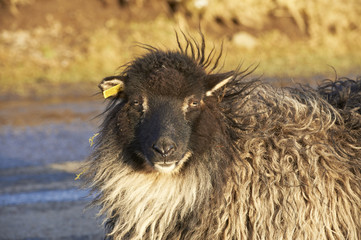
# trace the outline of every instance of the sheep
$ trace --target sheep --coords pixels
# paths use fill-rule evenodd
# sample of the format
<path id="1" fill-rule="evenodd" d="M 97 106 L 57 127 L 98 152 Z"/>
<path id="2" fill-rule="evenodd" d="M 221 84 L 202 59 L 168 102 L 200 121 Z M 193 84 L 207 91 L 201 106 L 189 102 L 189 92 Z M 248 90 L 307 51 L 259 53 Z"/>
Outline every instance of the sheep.
<path id="1" fill-rule="evenodd" d="M 245 80 L 254 69 L 221 72 L 218 67 L 222 53 L 216 54 L 214 50 L 206 54 L 204 36 L 201 41 L 185 36 L 184 45 L 177 35 L 178 50 L 163 50 L 146 45 L 147 52 L 126 65 L 120 75 L 104 78 L 98 87 L 110 101 L 91 155 L 84 169 L 87 184 L 97 195 L 91 204 L 100 206 L 99 215 L 105 216 L 106 238 L 111 239 L 361 239 L 361 126 L 353 123 L 360 123 L 360 95 L 360 80 L 341 88 L 326 82 L 316 90 L 303 86 L 277 89 L 256 79 Z M 348 89 L 348 97 L 339 98 L 342 89 Z M 354 99 L 348 108 L 348 99 Z"/>

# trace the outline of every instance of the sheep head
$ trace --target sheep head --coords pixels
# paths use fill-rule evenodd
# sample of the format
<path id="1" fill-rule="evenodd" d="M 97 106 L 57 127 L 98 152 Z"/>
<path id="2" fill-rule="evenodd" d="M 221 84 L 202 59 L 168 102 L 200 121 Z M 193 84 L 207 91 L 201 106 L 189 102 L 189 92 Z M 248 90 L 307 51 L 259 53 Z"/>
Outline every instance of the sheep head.
<path id="1" fill-rule="evenodd" d="M 187 161 L 194 153 L 194 146 L 199 145 L 199 141 L 203 141 L 199 132 L 208 132 L 203 138 L 214 130 L 209 125 L 207 130 L 199 120 L 206 110 L 208 100 L 213 98 L 214 93 L 228 82 L 234 76 L 234 72 L 207 74 L 204 68 L 192 58 L 179 52 L 166 52 L 155 50 L 129 64 L 121 75 L 104 78 L 98 87 L 106 94 L 112 87 L 117 86 L 117 90 L 110 94 L 113 101 L 120 106 L 110 113 L 117 125 L 115 132 L 119 137 L 119 143 L 124 152 L 136 161 L 132 164 L 136 167 L 146 170 L 167 173 L 179 171 Z"/>

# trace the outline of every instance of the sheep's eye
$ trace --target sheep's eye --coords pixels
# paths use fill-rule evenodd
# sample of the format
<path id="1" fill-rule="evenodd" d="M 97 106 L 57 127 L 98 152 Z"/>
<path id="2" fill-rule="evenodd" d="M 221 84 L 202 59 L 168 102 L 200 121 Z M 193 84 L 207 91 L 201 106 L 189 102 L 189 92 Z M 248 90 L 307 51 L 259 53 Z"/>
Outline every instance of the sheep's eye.
<path id="1" fill-rule="evenodd" d="M 137 108 L 141 106 L 142 106 L 143 102 L 143 98 L 141 97 L 137 97 L 130 99 L 130 102 L 129 102 L 132 107 L 136 107 Z"/>
<path id="2" fill-rule="evenodd" d="M 133 100 L 133 102 L 132 102 L 134 106 L 136 106 L 140 105 L 140 101 L 138 100 Z"/>
<path id="3" fill-rule="evenodd" d="M 197 108 L 199 105 L 199 101 L 195 100 L 191 100 L 193 101 L 190 101 L 189 106 L 193 108 Z"/>

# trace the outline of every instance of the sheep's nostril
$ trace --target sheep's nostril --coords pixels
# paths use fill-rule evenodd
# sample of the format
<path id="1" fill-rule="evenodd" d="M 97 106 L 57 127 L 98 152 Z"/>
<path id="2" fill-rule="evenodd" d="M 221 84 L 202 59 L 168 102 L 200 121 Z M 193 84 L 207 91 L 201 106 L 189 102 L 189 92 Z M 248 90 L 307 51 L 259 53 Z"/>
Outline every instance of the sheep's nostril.
<path id="1" fill-rule="evenodd" d="M 156 143 L 152 146 L 155 151 L 159 153 L 164 157 L 171 155 L 175 150 L 175 148 L 174 144 L 170 143 Z"/>

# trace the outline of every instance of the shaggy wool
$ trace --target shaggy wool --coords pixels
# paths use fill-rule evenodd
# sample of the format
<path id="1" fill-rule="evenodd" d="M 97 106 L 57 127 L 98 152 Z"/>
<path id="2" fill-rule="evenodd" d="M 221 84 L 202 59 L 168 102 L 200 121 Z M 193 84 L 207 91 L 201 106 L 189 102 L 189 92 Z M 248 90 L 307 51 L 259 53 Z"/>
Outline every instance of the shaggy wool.
<path id="1" fill-rule="evenodd" d="M 107 113 L 95 146 L 94 151 L 85 167 L 88 184 L 98 195 L 93 204 L 102 206 L 99 215 L 104 215 L 108 226 L 108 237 L 114 239 L 355 239 L 361 239 L 361 126 L 352 122 L 360 122 L 361 116 L 356 109 L 361 103 L 356 101 L 351 108 L 342 108 L 334 101 L 331 92 L 321 94 L 322 88 L 318 91 L 303 87 L 278 89 L 258 81 L 247 81 L 238 73 L 223 87 L 212 96 L 204 99 L 203 113 L 200 117 L 197 141 L 190 141 L 198 148 L 202 147 L 202 137 L 209 144 L 207 150 L 200 153 L 193 152 L 181 170 L 172 174 L 138 171 L 131 163 L 132 159 L 124 153 L 123 148 L 116 137 L 118 129 L 116 113 L 125 109 L 124 103 L 113 102 Z M 202 65 L 199 59 L 188 53 L 181 46 L 179 52 L 198 61 Z M 207 139 L 211 131 L 213 139 Z"/>

